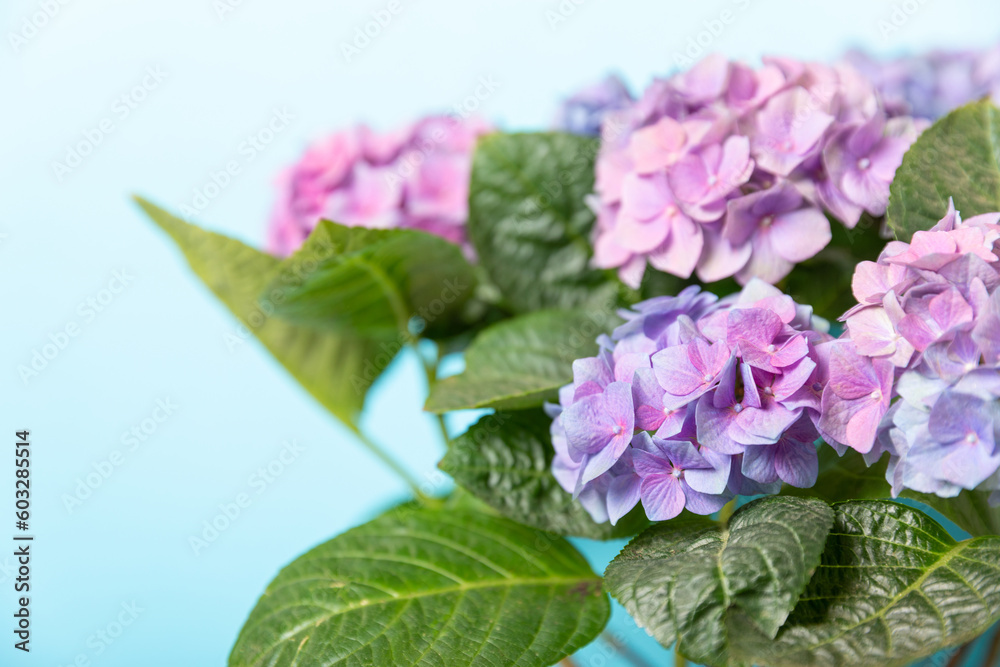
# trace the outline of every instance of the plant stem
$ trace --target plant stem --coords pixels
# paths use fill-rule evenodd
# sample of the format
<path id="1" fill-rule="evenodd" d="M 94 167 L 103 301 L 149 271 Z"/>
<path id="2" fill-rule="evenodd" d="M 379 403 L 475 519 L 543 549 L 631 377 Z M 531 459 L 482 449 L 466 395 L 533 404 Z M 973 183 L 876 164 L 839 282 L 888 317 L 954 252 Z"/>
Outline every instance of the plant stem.
<path id="1" fill-rule="evenodd" d="M 451 441 L 450 437 L 448 433 L 447 427 L 443 414 L 436 414 L 435 417 L 446 447 L 450 446 Z"/>
<path id="2" fill-rule="evenodd" d="M 719 512 L 719 522 L 724 525 L 727 524 L 736 507 L 736 498 L 728 502 Z"/>
<path id="3" fill-rule="evenodd" d="M 566 657 L 568 658 L 563 659 L 559 664 L 564 667 L 577 667 L 577 664 L 570 657 Z"/>
<path id="4" fill-rule="evenodd" d="M 972 646 L 972 642 L 969 642 L 959 647 L 958 647 L 945 667 L 957 667 L 963 662 L 966 655 Z M 991 663 L 987 662 L 983 665 L 988 665 Z"/>
<path id="5" fill-rule="evenodd" d="M 994 635 L 991 641 L 987 658 L 984 664 L 987 667 L 994 667 L 997 663 L 997 658 L 1000 653 L 1000 629 L 994 627 Z"/>
<path id="6" fill-rule="evenodd" d="M 424 369 L 428 387 L 428 394 L 432 390 L 437 381 L 437 367 L 439 360 L 439 355 L 436 347 L 433 358 L 429 359 L 423 355 L 415 343 L 412 347 L 420 359 Z M 434 416 L 446 447 L 449 447 L 451 441 L 444 418 L 443 414 L 436 414 Z"/>
<path id="7" fill-rule="evenodd" d="M 606 631 L 601 633 L 601 639 L 610 646 L 627 661 L 636 667 L 652 667 L 643 657 L 633 650 L 626 644 L 617 639 L 612 633 Z"/>
<path id="8" fill-rule="evenodd" d="M 674 663 L 675 667 L 687 667 L 688 663 L 686 659 L 678 652 L 675 643 L 674 652 Z"/>
<path id="9" fill-rule="evenodd" d="M 426 503 L 429 499 L 424 493 L 420 491 L 418 481 L 390 454 L 383 448 L 375 442 L 355 425 L 351 424 L 350 427 L 365 448 L 395 473 L 409 486 L 411 491 L 419 502 Z"/>

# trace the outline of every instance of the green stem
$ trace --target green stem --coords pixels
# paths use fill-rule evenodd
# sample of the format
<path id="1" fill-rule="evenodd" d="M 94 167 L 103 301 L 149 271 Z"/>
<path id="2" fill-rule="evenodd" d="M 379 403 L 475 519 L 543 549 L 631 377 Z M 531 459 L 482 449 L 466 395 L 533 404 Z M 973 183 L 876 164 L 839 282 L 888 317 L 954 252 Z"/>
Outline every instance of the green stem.
<path id="1" fill-rule="evenodd" d="M 675 667 L 687 667 L 688 663 L 686 659 L 678 652 L 675 643 L 674 652 L 674 663 Z"/>
<path id="2" fill-rule="evenodd" d="M 432 390 L 437 381 L 437 368 L 439 361 L 439 355 L 436 347 L 432 358 L 429 359 L 423 355 L 415 343 L 413 348 L 422 363 L 424 369 L 428 387 L 428 394 Z M 450 446 L 451 441 L 443 414 L 436 414 L 435 419 L 446 447 Z"/>
<path id="3" fill-rule="evenodd" d="M 450 446 L 451 441 L 450 437 L 448 433 L 447 427 L 443 414 L 436 414 L 435 417 L 446 447 Z"/>
<path id="4" fill-rule="evenodd" d="M 370 438 L 355 425 L 348 425 L 364 447 L 373 455 L 389 468 L 407 484 L 417 500 L 426 504 L 429 499 L 424 493 L 420 491 L 418 481 L 391 455 L 383 448 Z"/>
<path id="5" fill-rule="evenodd" d="M 736 508 L 736 498 L 730 501 L 720 510 L 718 519 L 721 524 L 726 525 Z"/>

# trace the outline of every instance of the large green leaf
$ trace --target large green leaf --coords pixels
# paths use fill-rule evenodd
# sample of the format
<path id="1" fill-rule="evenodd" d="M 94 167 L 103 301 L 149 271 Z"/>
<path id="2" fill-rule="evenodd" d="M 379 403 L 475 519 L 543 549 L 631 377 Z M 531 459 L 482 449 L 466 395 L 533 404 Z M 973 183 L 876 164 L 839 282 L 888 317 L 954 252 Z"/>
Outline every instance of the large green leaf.
<path id="1" fill-rule="evenodd" d="M 734 616 L 741 616 L 757 630 L 773 638 L 795 605 L 818 563 L 833 521 L 833 510 L 820 500 L 774 496 L 755 500 L 735 512 L 726 527 L 707 518 L 678 519 L 656 524 L 632 541 L 608 566 L 605 579 L 609 590 L 626 608 L 636 621 L 666 647 L 676 640 L 681 654 L 693 661 L 713 666 L 730 664 L 730 656 L 743 638 L 731 635 L 729 627 Z"/>
<path id="2" fill-rule="evenodd" d="M 946 214 L 949 197 L 953 197 L 957 209 L 966 217 L 1000 210 L 1000 111 L 987 99 L 957 109 L 938 121 L 921 135 L 905 155 L 891 186 L 887 220 L 899 240 L 908 241 L 915 231 L 927 230 Z"/>
<path id="3" fill-rule="evenodd" d="M 499 409 L 521 409 L 541 405 L 544 401 L 556 398 L 558 388 L 572 381 L 572 364 L 575 359 L 596 355 L 598 348 L 595 338 L 619 322 L 611 311 L 569 311 L 557 310 L 532 313 L 497 323 L 480 332 L 465 352 L 466 370 L 461 374 L 443 379 L 435 384 L 424 409 L 437 413 L 461 409 L 492 407 Z"/>
<path id="4" fill-rule="evenodd" d="M 552 420 L 539 410 L 528 411 L 502 412 L 484 416 L 464 434 L 454 440 L 440 465 L 461 486 L 505 516 L 521 523 L 554 533 L 602 540 L 633 535 L 648 524 L 640 506 L 615 525 L 595 523 L 583 507 L 561 488 L 551 472 L 551 463 L 554 455 L 549 430 Z"/>
<path id="5" fill-rule="evenodd" d="M 336 335 L 290 324 L 272 316 L 279 294 L 263 294 L 264 288 L 279 269 L 281 260 L 226 236 L 204 230 L 180 219 L 147 201 L 137 197 L 138 203 L 154 222 L 177 243 L 194 272 L 297 380 L 323 405 L 342 421 L 353 425 L 362 408 L 367 390 L 391 359 L 395 351 L 377 343 L 349 336 Z"/>
<path id="6" fill-rule="evenodd" d="M 948 646 L 966 642 L 988 629 L 1000 616 L 1000 537 L 983 537 L 958 543 L 937 523 L 918 510 L 891 501 L 854 501 L 834 506 L 836 517 L 820 565 L 795 609 L 773 642 L 754 630 L 747 619 L 737 619 L 732 631 L 740 633 L 739 658 L 771 667 L 898 667 Z"/>
<path id="7" fill-rule="evenodd" d="M 476 287 L 473 270 L 458 246 L 432 234 L 410 229 L 371 229 L 345 226 L 322 220 L 310 237 L 312 252 L 301 261 L 288 261 L 268 289 L 280 292 L 284 298 L 277 305 L 278 316 L 296 323 L 324 329 L 350 332 L 372 337 L 392 339 L 407 331 L 413 318 L 420 318 L 423 334 L 432 337 L 451 333 L 461 328 L 460 313 Z"/>
<path id="8" fill-rule="evenodd" d="M 600 580 L 580 554 L 565 540 L 506 520 L 456 507 L 434 510 L 407 506 L 393 511 L 313 549 L 282 570 L 259 601 L 242 630 L 230 657 L 230 667 L 355 666 L 389 665 L 457 667 L 509 665 L 547 667 L 592 641 L 605 626 L 611 609 Z"/>
<path id="9" fill-rule="evenodd" d="M 468 230 L 480 261 L 507 302 L 515 311 L 522 312 L 551 307 L 562 308 L 607 301 L 616 297 L 618 285 L 607 273 L 590 268 L 592 249 L 590 237 L 595 218 L 584 198 L 593 191 L 595 158 L 599 144 L 596 139 L 558 133 L 498 134 L 481 137 L 474 155 L 470 189 Z"/>

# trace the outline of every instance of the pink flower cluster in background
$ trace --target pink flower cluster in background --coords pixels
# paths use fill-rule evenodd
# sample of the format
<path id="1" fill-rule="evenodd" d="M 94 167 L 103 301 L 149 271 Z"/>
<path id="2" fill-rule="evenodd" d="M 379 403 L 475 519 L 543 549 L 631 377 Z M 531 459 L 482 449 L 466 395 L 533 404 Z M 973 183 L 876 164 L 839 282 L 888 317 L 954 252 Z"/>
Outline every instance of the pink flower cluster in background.
<path id="1" fill-rule="evenodd" d="M 817 254 L 832 238 L 825 210 L 850 228 L 857 224 L 864 210 L 877 217 L 886 211 L 890 183 L 902 157 L 923 127 L 908 117 L 888 117 L 872 85 L 856 70 L 848 65 L 829 66 L 786 59 L 766 59 L 758 70 L 711 55 L 686 72 L 651 84 L 637 103 L 606 116 L 593 205 L 598 217 L 595 233 L 595 266 L 617 269 L 624 282 L 637 287 L 647 266 L 685 278 L 695 273 L 705 283 L 733 276 L 743 284 L 756 277 L 773 284 L 789 273 L 794 265 Z"/>
<path id="2" fill-rule="evenodd" d="M 479 119 L 464 120 L 454 116 L 431 116 L 393 132 L 378 134 L 363 125 L 339 132 L 310 146 L 299 161 L 279 178 L 279 196 L 269 225 L 269 250 L 280 255 L 290 254 L 300 246 L 321 219 L 328 219 L 345 225 L 378 228 L 411 228 L 430 232 L 458 244 L 465 244 L 465 226 L 472 153 L 477 137 L 491 130 L 490 125 Z"/>
<path id="3" fill-rule="evenodd" d="M 910 243 L 891 241 L 876 262 L 862 262 L 856 269 L 852 287 L 859 304 L 845 315 L 845 336 L 828 346 L 829 379 L 823 394 L 820 430 L 829 443 L 863 452 L 871 463 L 889 451 L 888 479 L 895 495 L 906 489 L 954 497 L 963 489 L 1000 487 L 998 437 L 1000 433 L 1000 279 L 1000 213 L 979 215 L 963 221 L 952 206 L 945 218 L 929 231 L 916 231 Z"/>

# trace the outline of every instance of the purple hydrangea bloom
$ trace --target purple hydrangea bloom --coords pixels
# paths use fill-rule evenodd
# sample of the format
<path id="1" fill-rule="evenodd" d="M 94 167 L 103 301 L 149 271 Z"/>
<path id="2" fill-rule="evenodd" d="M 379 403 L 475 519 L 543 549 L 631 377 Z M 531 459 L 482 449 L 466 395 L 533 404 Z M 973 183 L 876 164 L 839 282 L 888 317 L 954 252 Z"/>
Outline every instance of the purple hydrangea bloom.
<path id="1" fill-rule="evenodd" d="M 823 393 L 819 427 L 825 438 L 835 446 L 855 448 L 872 462 L 888 451 L 890 459 L 887 477 L 896 495 L 906 488 L 949 497 L 973 488 L 998 489 L 1000 458 L 995 435 L 1000 429 L 1000 288 L 1000 213 L 981 215 L 963 221 L 952 205 L 947 215 L 929 231 L 916 231 L 910 243 L 890 242 L 876 262 L 863 262 L 856 270 L 852 286 L 859 304 L 845 314 L 846 330 L 842 339 L 829 344 L 829 380 Z"/>
<path id="2" fill-rule="evenodd" d="M 614 522 L 641 501 L 650 519 L 669 519 L 685 508 L 700 515 L 715 512 L 737 494 L 775 493 L 782 482 L 805 487 L 815 482 L 818 464 L 815 447 L 820 409 L 818 388 L 823 380 L 818 350 L 830 339 L 808 307 L 801 306 L 769 284 L 753 278 L 739 293 L 721 300 L 692 286 L 675 296 L 649 299 L 622 313 L 626 321 L 609 337 L 601 336 L 599 355 L 573 362 L 574 382 L 560 389 L 560 405 L 548 405 L 556 454 L 552 469 L 563 488 L 575 494 L 598 521 L 605 517 Z"/>
<path id="3" fill-rule="evenodd" d="M 299 247 L 322 218 L 346 225 L 380 228 L 405 227 L 423 230 L 464 245 L 468 187 L 472 153 L 477 137 L 489 131 L 489 126 L 479 119 L 464 120 L 453 116 L 431 116 L 394 132 L 377 135 L 364 125 L 340 132 L 310 146 L 298 162 L 280 176 L 279 193 L 269 227 L 269 250 L 280 255 L 289 255 Z"/>
<path id="4" fill-rule="evenodd" d="M 716 55 L 704 59 L 689 71 L 652 84 L 635 104 L 606 115 L 596 172 L 594 264 L 601 268 L 617 268 L 624 283 L 637 287 L 647 266 L 688 279 L 694 273 L 705 283 L 733 276 L 743 285 L 757 277 L 773 284 L 788 274 L 794 265 L 818 253 L 832 238 L 824 209 L 852 228 L 865 210 L 879 216 L 886 210 L 889 184 L 904 154 L 923 126 L 906 117 L 888 117 L 872 85 L 856 70 L 845 64 L 833 67 L 784 59 L 768 59 L 758 71 Z"/>
<path id="5" fill-rule="evenodd" d="M 1000 45 L 981 51 L 967 50 L 945 51 L 941 50 L 884 61 L 878 60 L 865 53 L 856 51 L 847 54 L 846 60 L 874 83 L 883 99 L 886 109 L 891 116 L 907 115 L 932 121 L 963 105 L 989 95 L 1000 104 Z"/>
<path id="6" fill-rule="evenodd" d="M 587 86 L 574 93 L 564 101 L 558 111 L 554 125 L 557 130 L 574 134 L 596 137 L 600 135 L 603 121 L 608 114 L 627 107 L 634 101 L 628 89 L 622 80 L 613 74 L 598 82 Z"/>

